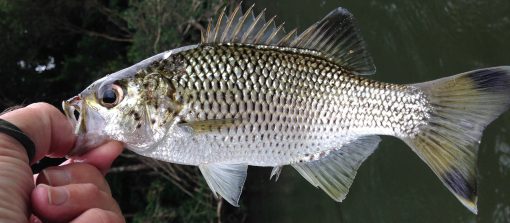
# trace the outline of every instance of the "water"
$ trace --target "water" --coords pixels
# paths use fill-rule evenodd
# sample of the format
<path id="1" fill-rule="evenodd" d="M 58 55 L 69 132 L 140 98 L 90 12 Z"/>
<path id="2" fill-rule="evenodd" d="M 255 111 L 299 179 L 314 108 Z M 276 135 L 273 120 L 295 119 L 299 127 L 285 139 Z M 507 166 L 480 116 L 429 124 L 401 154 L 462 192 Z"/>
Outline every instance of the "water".
<path id="1" fill-rule="evenodd" d="M 336 203 L 322 191 L 313 187 L 290 167 L 285 167 L 278 182 L 269 181 L 270 168 L 250 168 L 245 191 L 241 199 L 248 212 L 248 222 L 441 222 L 480 222 L 495 223 L 510 222 L 510 136 L 510 111 L 491 123 L 484 133 L 479 153 L 479 215 L 472 214 L 444 187 L 433 173 L 404 143 L 395 138 L 385 137 L 376 152 L 362 165 L 347 197 L 342 203 Z M 436 0 L 375 0 L 369 1 L 351 0 L 337 1 L 285 0 L 257 1 L 256 9 L 267 8 L 267 14 L 277 14 L 280 22 L 285 20 L 288 28 L 299 27 L 303 30 L 335 8 L 341 6 L 346 8 L 354 14 L 377 67 L 377 74 L 370 77 L 377 80 L 396 83 L 410 83 L 426 81 L 478 68 L 510 64 L 510 0 L 481 1 L 469 0 L 452 1 Z"/>

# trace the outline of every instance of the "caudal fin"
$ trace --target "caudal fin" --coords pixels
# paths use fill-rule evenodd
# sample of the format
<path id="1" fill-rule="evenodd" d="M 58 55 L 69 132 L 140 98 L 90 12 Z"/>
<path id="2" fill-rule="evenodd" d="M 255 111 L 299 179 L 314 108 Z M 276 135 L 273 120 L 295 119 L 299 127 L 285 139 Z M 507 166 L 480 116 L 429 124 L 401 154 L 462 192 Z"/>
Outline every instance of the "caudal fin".
<path id="1" fill-rule="evenodd" d="M 423 126 L 418 134 L 404 139 L 404 140 L 434 172 L 448 189 L 473 213 L 477 214 L 477 154 L 480 141 L 484 128 L 508 108 L 510 104 L 510 66 L 481 69 L 468 72 L 445 78 L 412 85 L 422 90 L 426 94 L 432 108 L 427 125 Z"/>

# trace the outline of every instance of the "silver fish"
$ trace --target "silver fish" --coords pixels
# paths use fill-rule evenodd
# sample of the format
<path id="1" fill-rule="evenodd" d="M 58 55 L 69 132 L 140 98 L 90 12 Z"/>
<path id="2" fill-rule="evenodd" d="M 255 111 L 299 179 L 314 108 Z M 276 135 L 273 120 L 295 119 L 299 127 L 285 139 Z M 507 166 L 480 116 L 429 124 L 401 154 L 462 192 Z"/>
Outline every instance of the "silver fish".
<path id="1" fill-rule="evenodd" d="M 237 207 L 249 165 L 274 167 L 271 177 L 279 175 L 282 166 L 291 165 L 312 184 L 322 189 L 336 201 L 343 201 L 360 165 L 377 148 L 381 135 L 395 136 L 403 140 L 433 171 L 450 191 L 472 212 L 477 213 L 476 159 L 482 131 L 488 124 L 508 108 L 510 103 L 510 67 L 495 67 L 472 71 L 424 83 L 401 85 L 380 82 L 368 79 L 366 75 L 375 74 L 375 67 L 356 26 L 353 15 L 343 8 L 338 8 L 300 34 L 294 30 L 286 34 L 281 26 L 275 26 L 273 19 L 266 21 L 263 12 L 255 17 L 252 6 L 243 14 L 238 6 L 229 16 L 223 11 L 215 22 L 211 22 L 203 34 L 201 43 L 164 52 L 96 81 L 77 96 L 63 102 L 64 111 L 75 125 L 79 139 L 74 152 L 81 153 L 109 139 L 121 141 L 131 150 L 141 155 L 173 163 L 198 166 L 213 192 Z"/>

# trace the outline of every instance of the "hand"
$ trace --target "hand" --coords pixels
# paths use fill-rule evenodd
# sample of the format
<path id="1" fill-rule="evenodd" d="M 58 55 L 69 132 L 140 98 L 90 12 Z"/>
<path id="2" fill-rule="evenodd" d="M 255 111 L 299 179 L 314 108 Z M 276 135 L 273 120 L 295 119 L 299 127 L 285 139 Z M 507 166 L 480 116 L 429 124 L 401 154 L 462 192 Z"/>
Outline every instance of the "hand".
<path id="1" fill-rule="evenodd" d="M 66 164 L 61 166 L 48 168 L 42 171 L 36 179 L 36 188 L 32 191 L 31 198 L 31 203 L 33 214 L 46 222 L 68 222 L 74 218 L 73 222 L 124 222 L 120 209 L 116 201 L 112 198 L 110 189 L 101 171 L 91 164 L 71 161 Z M 111 142 L 94 149 L 95 154 L 86 154 L 87 160 L 99 160 L 93 157 L 103 158 L 102 165 L 106 162 L 108 166 L 112 159 L 106 159 L 100 154 L 111 153 L 113 151 L 119 151 L 117 142 Z"/>
<path id="2" fill-rule="evenodd" d="M 65 165 L 46 169 L 36 178 L 37 186 L 34 190 L 34 183 L 33 178 L 24 147 L 17 141 L 9 136 L 0 133 L 0 222 L 27 222 L 28 217 L 33 214 L 43 220 L 51 222 L 66 222 L 74 219 L 74 222 L 124 222 L 119 207 L 111 195 L 109 187 L 103 176 L 113 161 L 122 151 L 122 144 L 115 142 L 110 142 L 80 157 L 77 164 L 76 159 L 67 161 Z M 0 118 L 12 123 L 25 132 L 35 144 L 36 152 L 32 163 L 46 156 L 53 157 L 63 157 L 72 149 L 75 139 L 70 123 L 62 113 L 52 106 L 44 103 L 36 103 L 20 109 L 4 114 Z M 38 219 L 34 217 L 30 220 Z"/>

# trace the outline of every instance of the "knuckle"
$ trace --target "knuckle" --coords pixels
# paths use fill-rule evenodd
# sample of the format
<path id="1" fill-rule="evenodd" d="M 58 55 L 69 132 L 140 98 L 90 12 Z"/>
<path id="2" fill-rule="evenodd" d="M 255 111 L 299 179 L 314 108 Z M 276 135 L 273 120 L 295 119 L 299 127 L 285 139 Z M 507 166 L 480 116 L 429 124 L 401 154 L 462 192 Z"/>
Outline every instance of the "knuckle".
<path id="1" fill-rule="evenodd" d="M 94 166 L 90 164 L 86 163 L 74 163 L 72 164 L 75 168 L 76 166 L 75 171 L 79 173 L 89 173 L 87 174 L 94 173 L 100 173 L 98 169 Z"/>
<path id="2" fill-rule="evenodd" d="M 93 208 L 88 210 L 88 212 L 90 212 L 94 214 L 100 221 L 98 222 L 110 222 L 106 220 L 108 220 L 109 219 L 109 215 L 103 210 L 99 208 Z"/>
<path id="3" fill-rule="evenodd" d="M 81 183 L 79 190 L 84 191 L 82 192 L 88 194 L 92 195 L 95 195 L 100 194 L 100 189 L 95 184 L 91 183 L 83 183 L 82 185 Z"/>
<path id="4" fill-rule="evenodd" d="M 48 103 L 42 102 L 39 102 L 31 104 L 28 106 L 26 107 L 44 110 L 52 110 L 57 109 L 54 106 Z"/>
<path id="5" fill-rule="evenodd" d="M 89 164 L 85 163 L 71 163 L 66 165 L 58 167 L 60 168 L 67 171 L 75 183 L 85 183 L 82 181 L 91 181 L 91 179 L 94 179 L 98 177 L 102 177 L 102 175 L 99 170 L 95 167 Z"/>
<path id="6" fill-rule="evenodd" d="M 87 211 L 89 215 L 95 216 L 95 222 L 100 223 L 105 223 L 120 222 L 124 222 L 121 218 L 114 213 L 112 212 L 97 208 L 93 208 L 88 210 Z"/>
<path id="7" fill-rule="evenodd" d="M 38 102 L 29 105 L 25 107 L 26 111 L 30 113 L 39 119 L 40 119 L 40 122 L 44 123 L 46 127 L 46 125 L 50 124 L 50 120 L 48 116 L 42 114 L 49 114 L 59 110 L 52 105 L 44 102 Z"/>

